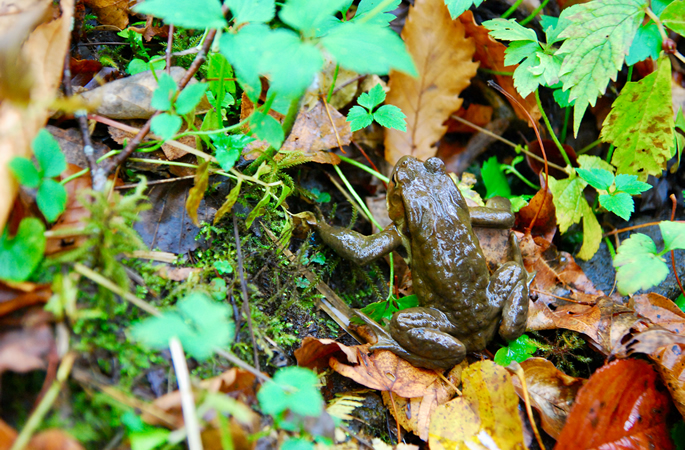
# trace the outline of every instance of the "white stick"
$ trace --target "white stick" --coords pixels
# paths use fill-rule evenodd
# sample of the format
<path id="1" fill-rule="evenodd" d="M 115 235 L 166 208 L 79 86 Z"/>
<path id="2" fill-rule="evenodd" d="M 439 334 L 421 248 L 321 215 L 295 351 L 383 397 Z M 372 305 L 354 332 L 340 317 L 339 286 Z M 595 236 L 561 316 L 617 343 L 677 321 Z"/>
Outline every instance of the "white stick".
<path id="1" fill-rule="evenodd" d="M 202 442 L 200 436 L 200 429 L 197 419 L 194 400 L 190 382 L 189 374 L 183 349 L 180 341 L 177 337 L 172 337 L 169 342 L 170 351 L 181 396 L 181 402 L 187 437 L 189 450 L 203 450 Z"/>

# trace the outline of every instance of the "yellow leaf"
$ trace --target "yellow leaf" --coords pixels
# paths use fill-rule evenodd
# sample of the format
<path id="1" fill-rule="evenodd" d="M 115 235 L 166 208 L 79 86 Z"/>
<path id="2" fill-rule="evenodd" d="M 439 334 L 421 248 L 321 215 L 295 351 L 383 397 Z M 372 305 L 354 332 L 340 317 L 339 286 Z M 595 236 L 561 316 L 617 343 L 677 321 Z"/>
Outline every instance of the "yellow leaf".
<path id="1" fill-rule="evenodd" d="M 386 153 L 386 160 L 393 164 L 402 156 L 411 155 L 423 160 L 435 155 L 436 151 L 434 145 L 444 134 L 447 127 L 442 125 L 450 115 L 458 110 L 462 103 L 459 95 L 470 83 L 470 79 L 475 76 L 478 65 L 471 60 L 476 48 L 472 40 L 465 38 L 464 27 L 461 22 L 452 20 L 443 0 L 417 0 L 408 15 L 402 36 L 419 72 L 418 78 L 413 78 L 406 74 L 394 71 L 390 73 L 389 92 L 385 103 L 398 106 L 407 117 L 407 132 L 391 129 L 387 130 L 385 141 Z"/>

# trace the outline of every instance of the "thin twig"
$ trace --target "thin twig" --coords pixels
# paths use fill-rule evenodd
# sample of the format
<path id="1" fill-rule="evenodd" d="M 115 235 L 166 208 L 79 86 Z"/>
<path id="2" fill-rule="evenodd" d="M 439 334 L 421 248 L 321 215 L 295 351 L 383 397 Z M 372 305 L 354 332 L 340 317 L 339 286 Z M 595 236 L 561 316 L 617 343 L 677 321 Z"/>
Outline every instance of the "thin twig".
<path id="1" fill-rule="evenodd" d="M 638 225 L 630 226 L 625 228 L 612 230 L 612 231 L 605 233 L 601 236 L 605 237 L 613 235 L 617 235 L 617 234 L 642 228 L 650 226 L 657 226 L 662 222 L 658 221 L 656 222 L 651 222 Z M 681 223 L 685 223 L 685 221 L 679 220 L 672 222 Z"/>
<path id="2" fill-rule="evenodd" d="M 683 289 L 683 286 L 679 277 L 675 262 L 675 255 L 674 250 L 671 250 L 671 261 L 674 274 L 679 287 L 683 296 L 685 296 L 685 289 Z M 672 202 L 672 208 L 671 221 L 675 220 L 675 217 L 677 202 L 675 195 L 671 193 L 670 198 Z"/>
<path id="3" fill-rule="evenodd" d="M 528 391 L 525 374 L 523 369 L 517 361 L 514 361 L 506 368 L 513 372 L 518 377 L 521 384 L 526 410 L 530 423 L 539 446 L 543 450 L 547 449 L 546 448 L 543 443 L 535 422 L 530 402 L 529 392 Z"/>
<path id="4" fill-rule="evenodd" d="M 168 36 L 168 40 L 166 50 L 166 70 L 167 74 L 171 74 L 171 51 L 173 42 L 174 26 L 175 25 L 171 24 L 169 26 Z"/>
<path id="5" fill-rule="evenodd" d="M 242 254 L 238 229 L 237 215 L 233 214 L 234 237 L 235 239 L 238 262 L 243 300 L 243 311 L 247 318 L 248 328 L 252 342 L 254 359 L 254 366 L 259 372 L 260 368 L 257 347 L 252 322 L 250 305 L 247 290 L 247 285 L 245 280 Z"/>
<path id="6" fill-rule="evenodd" d="M 190 450 L 203 450 L 202 441 L 200 435 L 200 429 L 196 413 L 195 403 L 191 386 L 189 373 L 184 352 L 180 340 L 174 336 L 169 341 L 169 347 L 181 398 L 181 402 L 183 417 L 187 435 L 188 446 Z"/>

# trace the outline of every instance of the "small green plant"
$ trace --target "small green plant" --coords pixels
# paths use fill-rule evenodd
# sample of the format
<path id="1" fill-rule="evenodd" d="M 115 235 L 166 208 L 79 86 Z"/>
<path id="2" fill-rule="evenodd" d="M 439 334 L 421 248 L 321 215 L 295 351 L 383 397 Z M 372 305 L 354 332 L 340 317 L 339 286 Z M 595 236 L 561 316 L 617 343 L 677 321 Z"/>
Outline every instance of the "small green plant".
<path id="1" fill-rule="evenodd" d="M 417 295 L 414 294 L 397 299 L 393 294 L 388 300 L 371 303 L 360 310 L 377 322 L 382 325 L 391 319 L 392 315 L 397 311 L 419 306 Z"/>
<path id="2" fill-rule="evenodd" d="M 523 334 L 520 337 L 513 341 L 509 341 L 507 346 L 500 348 L 496 353 L 494 359 L 495 363 L 506 367 L 513 361 L 522 362 L 531 357 L 534 352 L 539 348 L 539 344 L 535 341 L 529 338 L 527 335 Z"/>
<path id="3" fill-rule="evenodd" d="M 45 227 L 41 221 L 35 218 L 24 218 L 21 222 L 15 236 L 11 238 L 9 236 L 9 227 L 5 227 L 4 231 L 0 237 L 0 279 L 8 281 L 20 282 L 28 279 L 40 263 L 42 259 L 46 244 L 46 240 L 44 236 Z"/>
<path id="4" fill-rule="evenodd" d="M 207 295 L 200 293 L 192 293 L 178 302 L 175 307 L 156 317 L 149 318 L 135 325 L 129 330 L 133 339 L 148 347 L 160 350 L 167 348 L 172 337 L 177 337 L 181 342 L 186 352 L 193 357 L 199 360 L 204 360 L 212 356 L 215 348 L 221 348 L 226 346 L 231 342 L 235 325 L 231 318 L 231 311 L 227 305 L 213 301 Z"/>
<path id="5" fill-rule="evenodd" d="M 532 195 L 520 195 L 518 196 L 512 195 L 510 186 L 505 175 L 512 173 L 527 184 L 534 189 L 539 189 L 539 186 L 535 186 L 519 173 L 515 166 L 524 160 L 523 156 L 517 156 L 510 165 L 505 164 L 501 164 L 497 161 L 497 157 L 493 156 L 483 163 L 481 171 L 482 180 L 486 188 L 486 193 L 485 198 L 488 199 L 497 196 L 508 198 L 511 202 L 512 212 L 517 212 L 527 204 Z"/>
<path id="6" fill-rule="evenodd" d="M 60 175 L 67 167 L 66 160 L 55 138 L 45 129 L 41 129 L 32 142 L 32 146 L 38 167 L 29 159 L 21 157 L 16 157 L 9 163 L 9 167 L 14 176 L 23 186 L 37 190 L 36 201 L 40 210 L 49 222 L 54 222 L 65 210 L 67 199 L 67 193 L 63 185 L 53 180 L 53 178 Z"/>
<path id="7" fill-rule="evenodd" d="M 648 236 L 640 233 L 636 233 L 622 243 L 617 252 L 613 264 L 616 269 L 617 289 L 623 295 L 633 294 L 640 289 L 646 289 L 659 284 L 666 278 L 669 272 L 668 266 L 661 256 L 675 249 L 685 249 L 685 224 L 663 220 L 659 225 L 664 242 L 664 247 L 662 251 L 657 251 L 655 242 Z"/>
<path id="8" fill-rule="evenodd" d="M 647 190 L 651 189 L 651 185 L 637 180 L 637 176 L 621 174 L 616 176 L 608 170 L 601 168 L 583 169 L 576 169 L 581 178 L 597 190 L 599 194 L 598 199 L 599 204 L 608 211 L 612 212 L 625 220 L 629 220 L 631 215 L 634 210 L 634 202 L 633 195 L 638 195 Z"/>
<path id="9" fill-rule="evenodd" d="M 189 84 L 182 92 L 178 93 L 177 84 L 170 75 L 166 73 L 162 73 L 159 77 L 158 82 L 158 88 L 153 92 L 153 96 L 151 102 L 151 106 L 161 111 L 168 111 L 157 116 L 152 121 L 150 129 L 164 140 L 171 139 L 178 131 L 181 127 L 182 123 L 181 117 L 192 112 L 202 99 L 208 86 L 204 83 Z"/>
<path id="10" fill-rule="evenodd" d="M 368 93 L 364 93 L 359 96 L 358 101 L 359 105 L 353 106 L 348 113 L 347 120 L 350 124 L 352 131 L 356 131 L 368 126 L 374 121 L 387 128 L 394 128 L 402 131 L 406 131 L 406 117 L 399 108 L 393 105 L 383 105 L 376 109 L 385 99 L 386 95 L 380 84 L 376 84 Z"/>

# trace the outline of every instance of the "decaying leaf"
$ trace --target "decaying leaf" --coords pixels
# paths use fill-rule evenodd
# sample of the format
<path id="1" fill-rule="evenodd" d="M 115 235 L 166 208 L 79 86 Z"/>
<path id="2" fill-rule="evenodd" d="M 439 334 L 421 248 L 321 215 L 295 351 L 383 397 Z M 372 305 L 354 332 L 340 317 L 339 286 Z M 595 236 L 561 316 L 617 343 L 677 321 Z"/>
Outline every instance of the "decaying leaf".
<path id="1" fill-rule="evenodd" d="M 386 160 L 393 164 L 402 156 L 410 155 L 424 160 L 436 154 L 434 145 L 444 134 L 447 128 L 443 124 L 450 115 L 458 110 L 462 103 L 459 95 L 469 84 L 471 79 L 476 73 L 477 64 L 471 60 L 475 50 L 473 40 L 465 38 L 463 25 L 458 21 L 453 21 L 446 6 L 442 0 L 417 0 L 408 15 L 402 36 L 419 72 L 418 79 L 403 73 L 391 71 L 389 84 L 390 90 L 385 103 L 399 107 L 407 116 L 407 132 L 391 129 L 387 130 L 385 141 Z"/>
<path id="2" fill-rule="evenodd" d="M 438 407 L 431 419 L 429 438 L 430 449 L 460 449 L 481 448 L 524 449 L 522 422 L 518 413 L 518 398 L 515 393 L 509 374 L 505 369 L 491 361 L 485 360 L 473 364 L 463 371 L 463 396 Z"/>
<path id="3" fill-rule="evenodd" d="M 668 395 L 657 386 L 658 382 L 656 373 L 649 363 L 641 360 L 630 359 L 615 361 L 597 370 L 580 390 L 565 426 L 560 435 L 555 450 L 585 448 L 609 448 L 616 447 L 674 449 L 665 419 L 671 407 Z"/>
<path id="4" fill-rule="evenodd" d="M 129 22 L 128 13 L 129 0 L 85 0 L 84 3 L 92 8 L 94 13 L 96 14 L 100 23 L 104 25 L 111 25 L 121 29 L 126 28 Z"/>
<path id="5" fill-rule="evenodd" d="M 54 347 L 54 339 L 51 327 L 47 324 L 42 324 L 34 327 L 27 326 L 21 329 L 7 331 L 0 335 L 0 374 L 5 371 L 24 372 L 45 368 L 47 364 L 47 355 Z"/>
<path id="6" fill-rule="evenodd" d="M 541 358 L 530 358 L 519 364 L 524 372 L 528 391 L 532 407 L 536 409 L 540 415 L 543 429 L 552 437 L 556 439 L 560 434 L 578 392 L 586 380 L 569 376 L 560 371 L 548 360 Z M 512 381 L 518 395 L 523 398 L 522 386 L 518 377 L 513 377 Z"/>
<path id="7" fill-rule="evenodd" d="M 188 153 L 171 144 L 167 141 L 160 147 L 167 159 L 172 161 L 180 158 L 184 156 Z M 123 144 L 125 140 L 131 140 L 137 133 L 132 132 L 109 126 L 108 129 L 110 135 L 118 144 Z M 193 136 L 184 136 L 175 140 L 175 141 L 190 147 L 193 148 L 197 148 L 196 143 L 196 138 Z M 143 122 L 134 121 L 131 123 L 134 127 L 143 126 Z M 144 140 L 144 141 L 156 139 L 155 137 L 148 134 Z M 185 125 L 178 131 L 181 132 L 186 131 L 186 126 Z"/>
<path id="8" fill-rule="evenodd" d="M 92 187 L 89 175 L 85 175 L 71 181 L 64 186 L 67 192 L 67 202 L 65 210 L 51 229 L 51 231 L 55 232 L 66 229 L 72 229 L 76 230 L 85 226 L 87 220 L 90 216 L 90 212 L 79 201 L 78 194 Z M 48 255 L 75 248 L 87 240 L 88 237 L 84 235 L 78 235 L 74 236 L 69 236 L 51 237 L 47 239 L 45 253 Z M 69 164 L 67 168 L 59 177 L 63 179 L 81 171 L 81 167 Z"/>

